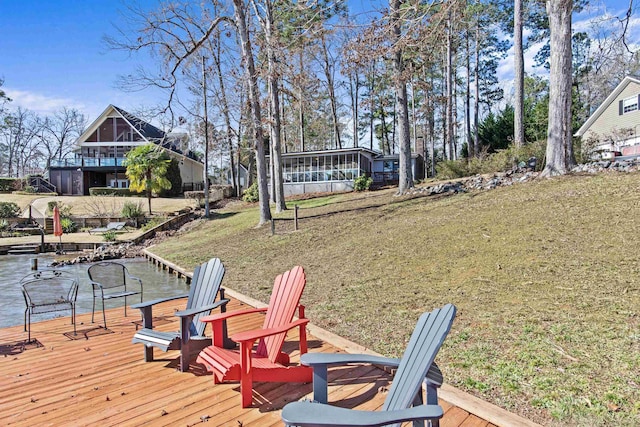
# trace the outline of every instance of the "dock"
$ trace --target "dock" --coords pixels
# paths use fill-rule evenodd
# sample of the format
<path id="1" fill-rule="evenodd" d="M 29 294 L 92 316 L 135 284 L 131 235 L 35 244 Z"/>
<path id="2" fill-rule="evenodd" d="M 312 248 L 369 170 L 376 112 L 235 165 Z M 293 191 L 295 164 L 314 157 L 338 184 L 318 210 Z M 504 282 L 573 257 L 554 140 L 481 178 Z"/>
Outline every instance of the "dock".
<path id="1" fill-rule="evenodd" d="M 214 384 L 211 375 L 193 360 L 187 373 L 177 371 L 179 351 L 164 352 L 154 349 L 156 361 L 145 363 L 143 359 L 143 345 L 131 344 L 131 338 L 141 323 L 139 314 L 130 309 L 125 318 L 123 307 L 107 310 L 109 330 L 90 322 L 90 313 L 77 314 L 77 335 L 73 336 L 73 328 L 68 315 L 51 320 L 32 323 L 32 336 L 38 342 L 24 343 L 27 337 L 22 325 L 0 329 L 0 426 L 91 426 L 194 426 L 207 422 L 206 426 L 260 427 L 283 426 L 280 416 L 281 409 L 288 402 L 311 397 L 311 384 L 254 383 L 253 408 L 242 409 L 238 383 Z M 391 380 L 390 374 L 376 367 L 357 365 L 330 370 L 329 400 L 331 404 L 359 409 L 375 410 L 381 407 Z M 493 427 L 499 425 L 535 425 L 488 404 L 482 410 L 505 412 L 494 414 L 503 422 L 493 423 L 442 398 L 440 403 L 446 413 L 440 423 L 441 427 Z M 185 308 L 185 299 L 160 304 L 154 311 L 154 323 L 158 329 L 170 331 L 180 328 L 172 312 Z M 310 327 L 308 338 L 310 352 L 344 352 L 349 343 L 338 339 L 336 344 L 320 337 L 323 331 Z M 228 323 L 229 333 L 261 327 L 263 315 L 257 314 L 244 318 L 231 318 Z M 248 303 L 235 298 L 233 292 L 227 292 L 232 296 L 227 310 L 248 308 Z M 284 350 L 297 348 L 297 335 L 291 332 Z M 299 361 L 299 354 L 292 350 L 292 363 Z"/>

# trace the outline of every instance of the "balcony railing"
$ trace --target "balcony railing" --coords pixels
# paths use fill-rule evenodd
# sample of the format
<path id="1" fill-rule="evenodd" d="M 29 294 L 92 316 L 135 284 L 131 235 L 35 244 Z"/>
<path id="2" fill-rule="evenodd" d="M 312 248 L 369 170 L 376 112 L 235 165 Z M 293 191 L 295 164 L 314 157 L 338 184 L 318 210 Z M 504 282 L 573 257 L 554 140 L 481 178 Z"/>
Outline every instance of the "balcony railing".
<path id="1" fill-rule="evenodd" d="M 82 157 L 84 158 L 64 159 L 60 160 L 56 159 L 52 159 L 51 164 L 52 167 L 109 167 L 124 166 L 123 164 L 125 159 L 124 157 L 112 158 L 105 157 L 101 158 L 91 157 Z"/>

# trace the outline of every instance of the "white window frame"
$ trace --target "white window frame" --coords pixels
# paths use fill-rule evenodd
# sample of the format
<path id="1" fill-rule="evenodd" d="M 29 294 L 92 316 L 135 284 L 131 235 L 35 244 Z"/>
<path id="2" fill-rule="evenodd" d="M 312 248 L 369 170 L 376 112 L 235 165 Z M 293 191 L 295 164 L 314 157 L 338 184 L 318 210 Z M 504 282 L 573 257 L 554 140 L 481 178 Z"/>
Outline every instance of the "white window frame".
<path id="1" fill-rule="evenodd" d="M 638 95 L 636 95 L 625 99 L 624 98 L 622 103 L 623 105 L 623 114 L 624 114 L 638 110 Z"/>

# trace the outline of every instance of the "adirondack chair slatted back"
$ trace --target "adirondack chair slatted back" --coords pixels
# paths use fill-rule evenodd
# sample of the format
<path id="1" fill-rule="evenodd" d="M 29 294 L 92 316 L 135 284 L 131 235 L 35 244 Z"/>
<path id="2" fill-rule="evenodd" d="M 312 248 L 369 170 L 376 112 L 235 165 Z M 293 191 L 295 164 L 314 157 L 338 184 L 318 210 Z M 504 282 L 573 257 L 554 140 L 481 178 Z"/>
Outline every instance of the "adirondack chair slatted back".
<path id="1" fill-rule="evenodd" d="M 422 315 L 417 323 L 393 380 L 391 388 L 383 406 L 383 410 L 396 410 L 410 408 L 426 374 L 434 360 L 450 329 L 456 313 L 455 305 L 448 304 L 443 307 Z"/>
<path id="2" fill-rule="evenodd" d="M 190 309 L 209 305 L 213 303 L 220 288 L 225 272 L 222 262 L 218 258 L 214 258 L 195 268 L 192 279 L 186 309 Z M 199 313 L 194 316 L 190 326 L 190 336 L 203 336 L 206 323 L 199 321 L 199 318 L 209 314 L 210 312 Z"/>
<path id="3" fill-rule="evenodd" d="M 306 283 L 306 279 L 304 269 L 300 266 L 296 266 L 290 270 L 276 277 L 268 308 L 266 314 L 263 327 L 265 329 L 281 326 L 292 321 L 300 300 Z M 261 340 L 256 350 L 256 354 L 261 357 L 268 357 L 271 362 L 275 362 L 282 348 L 287 333 L 283 333 L 267 337 Z"/>
<path id="4" fill-rule="evenodd" d="M 91 280 L 94 282 L 100 283 L 104 289 L 123 287 L 126 285 L 126 274 L 127 270 L 125 266 L 121 264 L 113 262 L 103 262 L 92 265 L 88 270 L 88 274 Z"/>

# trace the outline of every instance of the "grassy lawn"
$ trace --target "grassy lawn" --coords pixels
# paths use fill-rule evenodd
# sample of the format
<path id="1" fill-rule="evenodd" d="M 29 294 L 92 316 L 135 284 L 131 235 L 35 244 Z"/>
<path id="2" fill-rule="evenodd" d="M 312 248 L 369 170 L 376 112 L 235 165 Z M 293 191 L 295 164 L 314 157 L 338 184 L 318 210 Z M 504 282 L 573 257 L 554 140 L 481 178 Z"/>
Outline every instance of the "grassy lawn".
<path id="1" fill-rule="evenodd" d="M 71 215 L 76 216 L 97 216 L 96 212 L 105 212 L 114 216 L 119 216 L 125 202 L 140 203 L 144 212 L 148 212 L 148 205 L 146 197 L 139 197 L 135 196 L 127 197 L 103 196 L 48 196 L 5 194 L 0 194 L 0 201 L 5 202 L 14 202 L 23 210 L 27 208 L 30 204 L 41 213 L 45 213 L 47 209 L 47 202 L 55 200 L 61 202 L 67 206 L 71 206 Z M 153 198 L 151 204 L 152 210 L 154 214 L 160 214 L 178 211 L 187 207 L 194 207 L 194 201 L 181 198 Z"/>
<path id="2" fill-rule="evenodd" d="M 640 245 L 640 174 L 615 174 L 593 176 L 573 176 L 448 197 L 394 197 L 392 191 L 340 195 L 297 202 L 300 207 L 300 230 L 293 233 L 292 210 L 283 213 L 276 222 L 276 236 L 271 236 L 269 227 L 256 228 L 258 213 L 256 207 L 239 204 L 228 206 L 177 239 L 171 239 L 153 248 L 154 252 L 189 269 L 213 256 L 221 257 L 227 269 L 224 285 L 267 302 L 275 275 L 297 264 L 304 266 L 309 283 L 302 298 L 312 322 L 384 354 L 399 356 L 420 313 L 451 301 L 459 310 L 452 330 L 437 359 L 447 382 L 507 409 L 547 425 L 640 425 L 640 258 L 635 251 Z"/>

